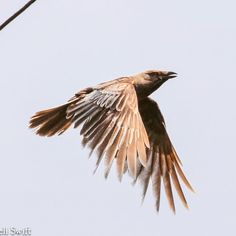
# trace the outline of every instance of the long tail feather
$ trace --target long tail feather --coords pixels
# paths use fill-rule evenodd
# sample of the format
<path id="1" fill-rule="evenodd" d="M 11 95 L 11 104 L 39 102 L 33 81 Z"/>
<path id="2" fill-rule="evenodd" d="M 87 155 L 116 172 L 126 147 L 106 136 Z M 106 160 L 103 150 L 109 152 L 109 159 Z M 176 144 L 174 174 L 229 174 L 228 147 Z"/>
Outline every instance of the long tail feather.
<path id="1" fill-rule="evenodd" d="M 29 125 L 30 128 L 34 128 L 36 129 L 36 133 L 41 136 L 48 136 L 48 137 L 56 134 L 60 135 L 68 129 L 72 123 L 72 119 L 70 118 L 66 118 L 66 113 L 67 109 L 70 104 L 71 103 L 68 103 L 61 106 L 37 112 L 34 116 L 32 116 L 30 120 Z"/>

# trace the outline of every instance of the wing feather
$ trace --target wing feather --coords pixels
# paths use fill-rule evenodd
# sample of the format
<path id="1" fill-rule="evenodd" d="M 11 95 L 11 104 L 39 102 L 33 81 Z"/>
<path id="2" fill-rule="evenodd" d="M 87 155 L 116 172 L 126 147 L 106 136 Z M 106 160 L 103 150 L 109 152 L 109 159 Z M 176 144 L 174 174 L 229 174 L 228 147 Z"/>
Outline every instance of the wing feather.
<path id="1" fill-rule="evenodd" d="M 117 166 L 120 180 L 125 170 L 125 166 L 127 161 L 129 171 L 135 179 L 137 171 L 137 166 L 139 162 L 145 166 L 147 160 L 146 155 L 146 148 L 149 147 L 149 140 L 141 117 L 138 110 L 138 101 L 135 89 L 132 83 L 123 82 L 114 83 L 101 85 L 96 88 L 78 101 L 72 99 L 73 103 L 67 108 L 67 117 L 71 119 L 74 123 L 74 129 L 81 125 L 83 126 L 80 132 L 83 137 L 82 144 L 90 147 L 91 151 L 90 156 L 95 149 L 98 157 L 96 166 L 98 166 L 105 155 L 105 159 L 106 169 L 105 176 L 108 176 L 112 164 L 114 159 L 117 158 Z"/>
<path id="2" fill-rule="evenodd" d="M 131 174 L 134 178 L 136 178 L 136 174 L 137 160 L 137 156 L 136 145 L 135 138 L 133 138 L 133 134 L 134 132 L 135 131 L 131 130 L 130 129 L 128 139 L 129 143 L 127 144 L 129 144 L 127 148 L 127 158 L 128 168 Z"/>
<path id="3" fill-rule="evenodd" d="M 171 209 L 175 212 L 175 206 L 172 191 L 170 179 L 168 166 L 167 164 L 167 160 L 165 155 L 162 149 L 162 148 L 159 147 L 160 158 L 161 160 L 162 174 L 164 186 L 167 198 Z"/>
<path id="4" fill-rule="evenodd" d="M 125 138 L 119 149 L 118 154 L 119 158 L 117 158 L 117 168 L 119 180 L 121 181 L 122 179 L 123 173 L 124 175 L 125 162 L 127 155 L 127 138 Z"/>
<path id="5" fill-rule="evenodd" d="M 143 197 L 145 196 L 147 189 L 148 184 L 150 177 L 152 180 L 152 184 L 155 197 L 156 201 L 156 208 L 159 212 L 161 185 L 162 179 L 167 198 L 171 209 L 175 212 L 175 208 L 174 199 L 172 191 L 172 182 L 181 200 L 185 207 L 188 207 L 188 205 L 181 186 L 179 180 L 179 176 L 183 182 L 189 189 L 193 191 L 193 189 L 191 185 L 187 179 L 182 169 L 180 160 L 172 144 L 166 131 L 165 124 L 163 117 L 157 105 L 154 101 L 149 98 L 145 98 L 139 102 L 139 111 L 148 134 L 149 139 L 151 147 L 150 150 L 146 151 L 148 160 L 147 162 L 147 166 L 142 166 L 138 173 L 137 179 L 139 179 L 143 186 Z"/>

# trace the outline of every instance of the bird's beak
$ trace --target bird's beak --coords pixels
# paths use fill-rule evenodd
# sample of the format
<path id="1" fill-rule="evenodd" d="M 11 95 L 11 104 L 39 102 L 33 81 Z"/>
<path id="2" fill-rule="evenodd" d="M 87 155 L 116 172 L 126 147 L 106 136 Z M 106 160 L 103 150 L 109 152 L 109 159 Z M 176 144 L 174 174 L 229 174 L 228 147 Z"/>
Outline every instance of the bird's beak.
<path id="1" fill-rule="evenodd" d="M 177 73 L 173 72 L 169 71 L 171 72 L 166 72 L 168 73 L 164 76 L 165 77 L 163 78 L 170 79 L 177 77 Z"/>

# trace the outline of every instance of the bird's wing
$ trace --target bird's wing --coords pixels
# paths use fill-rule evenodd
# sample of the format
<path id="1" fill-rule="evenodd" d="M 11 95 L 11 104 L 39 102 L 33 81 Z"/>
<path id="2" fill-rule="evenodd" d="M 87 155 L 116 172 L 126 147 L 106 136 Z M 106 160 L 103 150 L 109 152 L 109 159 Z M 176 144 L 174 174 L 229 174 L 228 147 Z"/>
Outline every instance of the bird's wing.
<path id="1" fill-rule="evenodd" d="M 140 114 L 144 123 L 149 138 L 150 144 L 150 149 L 147 150 L 147 157 L 148 159 L 146 168 L 140 165 L 138 168 L 138 172 L 137 177 L 141 182 L 143 186 L 143 197 L 144 199 L 148 186 L 150 178 L 151 179 L 156 202 L 157 211 L 159 211 L 160 197 L 161 183 L 162 179 L 164 186 L 170 207 L 175 213 L 175 207 L 174 200 L 172 192 L 171 182 L 173 183 L 178 194 L 184 205 L 188 207 L 186 200 L 179 181 L 178 176 L 180 177 L 187 187 L 193 191 L 193 189 L 189 182 L 185 176 L 181 167 L 181 162 L 170 140 L 166 131 L 165 124 L 163 117 L 156 102 L 149 98 L 145 98 L 145 99 L 139 102 L 139 108 Z"/>
<path id="2" fill-rule="evenodd" d="M 72 120 L 75 128 L 82 124 L 81 135 L 83 135 L 83 144 L 87 145 L 91 148 L 91 152 L 96 149 L 98 155 L 97 166 L 105 155 L 105 162 L 107 166 L 106 175 L 107 176 L 113 161 L 115 157 L 117 161 L 118 173 L 121 180 L 126 162 L 128 165 L 128 169 L 135 178 L 137 165 L 141 163 L 142 167 L 146 165 L 146 150 L 149 146 L 149 142 L 147 134 L 138 109 L 138 102 L 136 92 L 132 83 L 118 82 L 109 85 L 101 86 L 96 89 L 96 88 L 82 99 L 77 102 L 73 102 L 67 109 L 67 118 Z"/>

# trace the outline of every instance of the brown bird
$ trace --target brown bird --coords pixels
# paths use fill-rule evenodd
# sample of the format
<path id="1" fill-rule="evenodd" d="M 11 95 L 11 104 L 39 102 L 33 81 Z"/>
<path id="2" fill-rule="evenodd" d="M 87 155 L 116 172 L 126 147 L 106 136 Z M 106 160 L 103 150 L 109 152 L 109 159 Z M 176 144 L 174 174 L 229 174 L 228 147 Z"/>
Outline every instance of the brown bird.
<path id="1" fill-rule="evenodd" d="M 177 74 L 173 72 L 154 70 L 150 70 L 133 76 L 123 77 L 91 87 L 82 90 L 77 93 L 66 103 L 61 106 L 37 112 L 30 120 L 30 128 L 36 128 L 36 133 L 42 136 L 48 136 L 59 135 L 66 131 L 73 123 L 74 129 L 82 125 L 80 133 L 83 136 L 82 145 L 88 145 L 91 150 L 90 156 L 95 149 L 98 157 L 96 165 L 98 166 L 104 157 L 106 166 L 105 175 L 106 178 L 115 159 L 119 178 L 121 180 L 124 173 L 128 171 L 135 181 L 140 180 L 143 187 L 143 199 L 144 199 L 150 179 L 151 179 L 156 202 L 156 208 L 159 212 L 161 183 L 163 182 L 170 207 L 175 213 L 175 206 L 172 191 L 171 182 L 173 183 L 177 192 L 185 207 L 189 208 L 181 187 L 178 177 L 179 176 L 187 187 L 193 191 L 193 189 L 183 172 L 181 162 L 171 142 L 166 130 L 165 122 L 157 103 L 147 96 L 152 93 L 168 80 L 177 76 Z"/>

